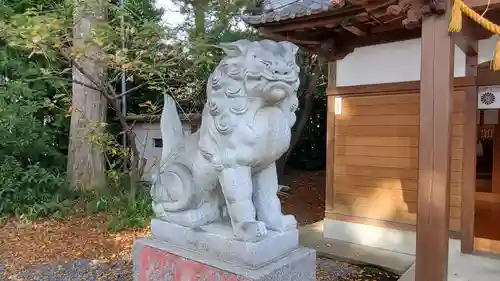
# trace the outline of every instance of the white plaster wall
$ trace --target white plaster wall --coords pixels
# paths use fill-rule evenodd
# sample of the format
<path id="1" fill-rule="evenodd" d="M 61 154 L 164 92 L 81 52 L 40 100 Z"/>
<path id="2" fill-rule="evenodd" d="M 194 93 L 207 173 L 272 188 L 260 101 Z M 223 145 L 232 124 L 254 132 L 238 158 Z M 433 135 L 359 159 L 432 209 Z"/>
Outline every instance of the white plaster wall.
<path id="1" fill-rule="evenodd" d="M 411 40 L 359 48 L 341 60 L 337 62 L 337 78 L 336 82 L 338 87 L 398 82 L 413 81 L 420 80 L 421 52 L 421 38 Z M 479 42 L 478 62 L 480 63 L 491 60 L 497 40 L 497 36 Z M 455 63 L 454 70 L 455 77 L 463 77 L 465 74 L 465 55 L 459 48 L 455 46 L 455 55 L 454 59 Z"/>
<path id="2" fill-rule="evenodd" d="M 136 135 L 137 148 L 141 156 L 141 158 L 145 158 L 147 160 L 142 179 L 146 181 L 151 181 L 154 170 L 154 166 L 161 157 L 162 147 L 154 147 L 154 139 L 161 139 L 161 134 L 160 123 L 136 123 L 133 128 Z M 191 134 L 191 128 L 190 123 L 186 122 L 182 123 L 183 127 L 184 135 L 188 135 Z"/>

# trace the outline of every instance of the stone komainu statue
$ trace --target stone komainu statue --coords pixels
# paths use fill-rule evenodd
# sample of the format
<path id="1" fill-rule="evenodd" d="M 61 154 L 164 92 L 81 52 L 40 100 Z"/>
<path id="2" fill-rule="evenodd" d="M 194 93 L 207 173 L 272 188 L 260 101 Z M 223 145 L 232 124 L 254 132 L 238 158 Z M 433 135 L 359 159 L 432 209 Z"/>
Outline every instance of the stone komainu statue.
<path id="1" fill-rule="evenodd" d="M 275 161 L 288 149 L 291 136 L 291 129 L 296 119 L 295 112 L 298 106 L 297 91 L 299 84 L 299 68 L 295 60 L 298 47 L 291 43 L 266 40 L 255 42 L 240 40 L 232 43 L 220 44 L 226 55 L 209 78 L 207 89 L 207 101 L 203 110 L 201 127 L 195 134 L 184 137 L 175 103 L 171 97 L 165 95 L 165 104 L 161 119 L 161 128 L 164 147 L 158 173 L 154 177 L 151 192 L 155 215 L 160 219 L 192 228 L 198 227 L 218 221 L 230 221 L 236 239 L 255 242 L 266 236 L 268 229 L 280 232 L 295 228 L 297 223 L 293 215 L 283 215 L 277 194 L 278 185 Z"/>

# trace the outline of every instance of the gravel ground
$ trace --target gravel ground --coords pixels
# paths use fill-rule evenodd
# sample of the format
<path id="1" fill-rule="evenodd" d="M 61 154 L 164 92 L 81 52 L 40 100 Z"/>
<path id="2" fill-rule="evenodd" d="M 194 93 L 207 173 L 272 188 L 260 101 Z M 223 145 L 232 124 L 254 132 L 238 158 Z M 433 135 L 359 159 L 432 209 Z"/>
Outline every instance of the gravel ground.
<path id="1" fill-rule="evenodd" d="M 351 265 L 326 258 L 317 258 L 317 281 L 337 281 L 343 280 L 356 272 L 357 268 L 351 266 Z"/>
<path id="2" fill-rule="evenodd" d="M 78 260 L 61 264 L 49 264 L 31 268 L 21 273 L 5 278 L 9 281 L 127 281 L 132 280 L 132 264 L 128 261 L 103 262 L 84 260 Z M 326 281 L 371 280 L 388 281 L 397 280 L 397 276 L 383 271 L 371 269 L 367 270 L 360 267 L 326 258 L 317 258 L 317 281 Z"/>
<path id="3" fill-rule="evenodd" d="M 31 268 L 19 274 L 8 277 L 7 280 L 18 281 L 100 281 L 128 281 L 132 280 L 131 274 L 132 268 L 131 263 L 127 261 L 103 262 L 84 260 L 76 260 L 76 261 L 59 264 L 49 264 Z"/>

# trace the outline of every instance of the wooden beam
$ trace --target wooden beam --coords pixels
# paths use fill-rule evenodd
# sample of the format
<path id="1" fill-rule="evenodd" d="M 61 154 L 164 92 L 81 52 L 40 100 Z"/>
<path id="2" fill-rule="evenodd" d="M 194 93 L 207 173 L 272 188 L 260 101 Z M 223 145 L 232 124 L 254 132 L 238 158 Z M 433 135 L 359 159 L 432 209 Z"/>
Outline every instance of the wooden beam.
<path id="1" fill-rule="evenodd" d="M 418 38 L 422 35 L 419 29 L 408 30 L 401 28 L 393 31 L 388 31 L 383 33 L 371 34 L 367 36 L 353 36 L 352 34 L 340 35 L 335 38 L 335 42 L 339 44 L 345 44 L 337 47 L 346 47 L 342 49 L 356 48 L 378 44 L 382 44 Z"/>
<path id="2" fill-rule="evenodd" d="M 477 127 L 477 87 L 471 87 L 465 91 L 464 116 L 464 135 L 463 164 L 462 170 L 461 219 L 461 251 L 464 253 L 472 253 L 474 249 L 474 223 L 476 176 L 476 159 Z M 471 77 L 477 77 L 478 55 L 466 55 L 466 76 Z M 474 49 L 478 49 L 478 41 L 469 42 Z"/>
<path id="3" fill-rule="evenodd" d="M 456 33 L 452 33 L 453 38 L 455 43 L 466 55 L 468 54 L 472 56 L 477 55 L 478 50 L 478 46 L 475 42 L 479 40 L 486 39 L 494 35 L 464 15 L 462 22 L 462 28 L 461 32 Z M 489 19 L 495 21 L 500 17 L 500 11 L 496 10 L 497 11 L 490 11 L 486 14 Z"/>
<path id="4" fill-rule="evenodd" d="M 333 40 L 330 40 L 330 42 L 323 42 L 307 40 L 303 40 L 294 38 L 290 38 L 286 36 L 276 33 L 270 31 L 262 27 L 258 28 L 259 36 L 273 40 L 280 41 L 289 41 L 296 44 L 301 48 L 306 51 L 320 55 L 320 57 L 327 59 L 329 61 L 334 61 L 338 59 L 341 59 L 350 53 L 355 49 L 347 45 L 341 45 L 338 49 L 335 45 Z M 333 46 L 328 47 L 329 43 Z"/>
<path id="5" fill-rule="evenodd" d="M 499 85 L 500 83 L 500 73 L 497 71 L 492 71 L 490 67 L 491 61 L 487 61 L 489 62 L 484 62 L 479 65 L 478 68 L 478 75 L 476 78 L 476 85 L 479 86 L 488 86 Z"/>
<path id="6" fill-rule="evenodd" d="M 462 34 L 464 33 L 453 33 L 452 36 L 455 43 L 465 54 L 466 56 L 469 55 L 477 55 L 478 51 L 477 47 L 473 48 L 470 43 L 473 42 L 467 38 Z"/>
<path id="7" fill-rule="evenodd" d="M 389 32 L 400 29 L 403 29 L 402 22 L 402 20 L 406 17 L 402 16 L 397 16 L 399 17 L 395 17 L 382 25 L 376 25 L 370 28 L 369 31 L 371 33 L 380 33 Z"/>
<path id="8" fill-rule="evenodd" d="M 419 155 L 419 164 L 416 254 L 416 280 L 423 281 L 442 281 L 447 280 L 448 268 L 448 248 L 449 210 L 451 146 L 453 73 L 454 57 L 454 45 L 451 37 L 448 32 L 448 25 L 451 8 L 451 1 L 447 0 L 447 8 L 445 15 L 433 15 L 423 19 L 422 28 L 420 118 Z"/>
<path id="9" fill-rule="evenodd" d="M 380 9 L 384 9 L 384 10 L 389 6 L 395 4 L 397 4 L 398 0 L 386 0 L 384 1 L 364 1 L 366 2 L 362 5 L 365 7 L 366 11 L 370 13 L 371 12 Z M 367 3 L 369 2 L 374 2 L 372 3 Z"/>
<path id="10" fill-rule="evenodd" d="M 265 24 L 266 29 L 272 32 L 276 32 L 293 31 L 298 29 L 302 29 L 318 27 L 323 27 L 327 25 L 331 25 L 335 26 L 339 25 L 343 22 L 357 17 L 356 16 L 361 13 L 365 10 L 361 8 L 356 8 L 354 9 L 347 9 L 346 11 L 334 15 L 326 16 L 319 18 L 315 18 L 311 16 L 300 18 L 296 20 L 287 20 L 282 22 Z"/>
<path id="11" fill-rule="evenodd" d="M 258 28 L 259 34 L 259 36 L 270 39 L 278 41 L 288 41 L 296 44 L 305 45 L 319 45 L 322 43 L 318 41 L 306 40 L 302 40 L 294 38 L 292 38 L 276 33 L 271 32 L 261 27 L 262 28 Z"/>
<path id="12" fill-rule="evenodd" d="M 326 159 L 326 186 L 325 195 L 326 199 L 325 204 L 325 213 L 334 209 L 334 173 L 335 139 L 335 111 L 334 107 L 335 103 L 335 96 L 328 96 L 327 103 L 327 125 L 326 148 L 327 152 Z M 328 62 L 328 89 L 335 89 L 336 83 L 336 62 Z"/>
<path id="13" fill-rule="evenodd" d="M 342 25 L 343 28 L 352 33 L 358 36 L 365 36 L 368 34 L 363 29 L 357 26 L 353 25 Z"/>
<path id="14" fill-rule="evenodd" d="M 363 6 L 367 4 L 370 0 L 347 0 L 344 2 L 348 2 L 347 3 L 352 5 Z"/>
<path id="15" fill-rule="evenodd" d="M 477 24 L 476 24 L 466 17 L 463 17 L 462 22 L 462 28 L 461 32 L 453 33 L 452 34 L 453 39 L 456 45 L 468 56 L 477 56 L 478 52 L 478 46 L 477 42 L 479 38 L 479 33 L 480 31 Z"/>
<path id="16" fill-rule="evenodd" d="M 400 94 L 403 92 L 409 92 L 407 93 L 415 92 L 420 93 L 420 81 L 416 81 L 398 82 L 374 84 L 363 85 L 353 86 L 347 86 L 332 88 L 333 89 L 327 88 L 327 95 L 354 96 L 364 96 L 383 95 Z M 477 80 L 473 77 L 459 77 L 454 79 L 454 91 L 466 90 L 472 87 L 472 88 L 476 86 Z"/>

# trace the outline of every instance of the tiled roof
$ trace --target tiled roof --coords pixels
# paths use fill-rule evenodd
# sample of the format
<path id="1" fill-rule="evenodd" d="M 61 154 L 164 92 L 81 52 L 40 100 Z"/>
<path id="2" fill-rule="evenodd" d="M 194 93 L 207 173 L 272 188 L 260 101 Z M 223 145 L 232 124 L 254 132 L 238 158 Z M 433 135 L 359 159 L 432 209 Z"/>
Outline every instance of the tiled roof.
<path id="1" fill-rule="evenodd" d="M 125 117 L 126 121 L 133 122 L 156 122 L 160 121 L 161 118 L 161 114 L 129 114 Z M 201 119 L 201 114 L 199 113 L 188 113 L 182 114 L 182 112 L 179 116 L 179 117 L 181 121 L 192 121 L 196 122 Z"/>
<path id="2" fill-rule="evenodd" d="M 242 16 L 242 19 L 249 24 L 255 25 L 265 23 L 275 22 L 307 16 L 331 10 L 337 9 L 345 5 L 345 1 L 327 0 L 264 0 L 262 13 L 258 15 L 246 15 Z M 338 2 L 338 4 L 334 4 L 334 2 Z"/>

